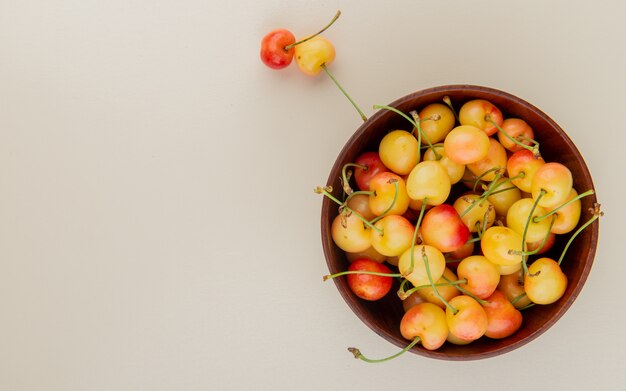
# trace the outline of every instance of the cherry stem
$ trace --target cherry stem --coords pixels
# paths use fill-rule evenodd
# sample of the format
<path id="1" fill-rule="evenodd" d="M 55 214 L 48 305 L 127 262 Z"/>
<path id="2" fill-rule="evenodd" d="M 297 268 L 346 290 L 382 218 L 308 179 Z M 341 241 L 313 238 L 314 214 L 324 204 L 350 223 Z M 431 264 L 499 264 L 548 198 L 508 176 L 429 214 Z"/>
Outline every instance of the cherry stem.
<path id="1" fill-rule="evenodd" d="M 418 343 L 421 339 L 418 335 L 411 343 L 399 352 L 395 354 L 385 358 L 379 359 L 370 359 L 366 357 L 356 348 L 351 347 L 347 349 L 353 354 L 355 358 L 370 363 L 378 363 L 387 361 L 395 358 L 405 353 Z"/>
<path id="2" fill-rule="evenodd" d="M 370 222 L 373 224 L 383 218 L 394 206 L 397 200 L 398 195 L 399 191 L 399 187 L 397 179 L 392 179 L 391 178 L 390 183 L 392 180 L 395 186 L 395 192 L 394 197 L 390 205 L 389 206 L 383 213 L 372 220 Z"/>
<path id="3" fill-rule="evenodd" d="M 529 271 L 526 263 L 527 259 L 527 255 L 523 254 L 526 241 L 526 237 L 529 226 L 533 218 L 533 214 L 540 200 L 546 192 L 543 188 L 541 190 L 530 211 L 523 233 L 522 238 L 521 247 L 522 255 L 521 253 L 522 261 L 521 259 L 523 269 L 524 271 L 523 276 L 528 275 Z"/>
<path id="4" fill-rule="evenodd" d="M 410 113 L 414 120 L 416 127 L 418 131 L 418 135 L 424 138 L 429 147 L 433 151 L 436 160 L 441 160 L 442 157 L 436 150 L 426 134 L 421 127 L 421 122 L 425 121 L 430 119 L 432 117 L 428 117 L 422 120 L 416 110 L 412 110 Z M 436 119 L 437 120 L 441 119 L 439 115 Z"/>
<path id="5" fill-rule="evenodd" d="M 343 166 L 342 171 L 342 178 L 343 184 L 342 182 L 344 192 L 349 195 L 353 192 L 353 191 L 349 184 L 349 180 L 352 175 L 352 171 L 346 171 L 348 167 L 355 167 L 360 168 L 365 171 L 367 170 L 367 166 L 362 165 L 354 163 L 348 163 Z"/>
<path id="6" fill-rule="evenodd" d="M 536 304 L 535 303 L 531 303 L 526 306 L 519 309 L 519 311 L 522 311 L 532 307 Z"/>
<path id="7" fill-rule="evenodd" d="M 322 64 L 321 67 L 325 72 L 331 79 L 344 95 L 347 98 L 357 111 L 364 122 L 367 121 L 367 117 L 365 115 L 354 101 L 338 82 L 330 72 L 327 67 L 326 64 Z"/>
<path id="8" fill-rule="evenodd" d="M 455 287 L 462 293 L 472 298 L 478 302 L 480 304 L 484 306 L 485 305 L 489 304 L 489 302 L 479 298 L 460 286 L 456 285 Z M 442 276 L 446 281 L 450 282 L 450 280 L 444 276 Z"/>
<path id="9" fill-rule="evenodd" d="M 522 293 L 514 298 L 511 302 L 511 304 L 515 305 L 515 304 L 527 295 L 525 294 L 527 293 L 523 292 Z"/>
<path id="10" fill-rule="evenodd" d="M 501 172 L 497 172 L 495 177 L 493 181 L 492 181 L 487 189 L 479 198 L 474 200 L 471 205 L 468 206 L 460 215 L 461 218 L 474 208 L 474 207 L 482 202 L 490 196 L 496 188 L 501 185 L 496 183 L 502 176 Z"/>
<path id="11" fill-rule="evenodd" d="M 524 139 L 531 141 L 536 146 L 531 147 L 521 142 L 507 133 L 494 121 L 487 115 L 484 119 L 489 122 L 495 126 L 499 132 L 512 142 L 519 146 L 532 152 L 536 157 L 540 156 L 539 151 L 539 144 L 537 141 L 524 137 Z"/>
<path id="12" fill-rule="evenodd" d="M 407 298 L 412 294 L 417 291 L 421 289 L 432 287 L 431 284 L 424 284 L 426 285 L 422 285 L 415 287 L 412 288 L 407 291 L 402 291 L 402 295 L 399 291 L 398 295 L 401 300 L 405 300 Z M 448 286 L 453 286 L 461 284 L 466 284 L 468 280 L 464 279 L 460 279 L 462 280 L 444 282 L 442 283 L 435 283 L 434 285 L 435 287 Z"/>
<path id="13" fill-rule="evenodd" d="M 514 255 L 523 255 L 528 256 L 537 254 L 542 249 L 546 242 L 548 237 L 549 237 L 552 227 L 556 220 L 556 215 L 555 218 L 553 218 L 541 243 L 536 249 L 531 251 L 527 251 L 509 250 L 509 254 Z"/>
<path id="14" fill-rule="evenodd" d="M 422 202 L 422 204 L 414 232 L 412 239 L 410 250 L 410 264 L 409 271 L 405 275 L 410 275 L 414 269 L 414 250 L 417 238 L 418 230 L 425 212 L 425 208 L 427 203 L 427 197 L 425 197 Z"/>
<path id="15" fill-rule="evenodd" d="M 325 195 L 327 197 L 332 200 L 339 205 L 341 209 L 345 209 L 349 211 L 358 217 L 365 224 L 377 232 L 382 236 L 385 232 L 372 224 L 366 219 L 361 215 L 349 207 L 344 203 L 340 201 L 331 194 L 330 194 L 328 188 L 332 192 L 332 187 L 326 188 L 318 187 L 313 190 L 317 193 Z"/>
<path id="16" fill-rule="evenodd" d="M 501 193 L 508 191 L 513 190 L 517 188 L 516 186 L 512 186 L 507 188 L 498 190 L 491 193 L 490 196 L 493 195 Z"/>
<path id="17" fill-rule="evenodd" d="M 340 10 L 337 11 L 337 12 L 330 22 L 321 30 L 313 35 L 307 37 L 301 40 L 291 44 L 284 47 L 284 50 L 287 51 L 292 48 L 315 37 L 319 35 L 325 31 L 339 18 L 341 14 Z"/>
<path id="18" fill-rule="evenodd" d="M 446 95 L 447 96 L 444 96 L 442 100 L 443 100 L 446 104 L 452 111 L 457 122 L 459 122 L 459 119 L 458 114 L 454 108 L 451 101 L 450 97 Z"/>
<path id="19" fill-rule="evenodd" d="M 537 216 L 533 218 L 533 222 L 537 223 L 554 214 L 559 210 L 564 207 L 578 200 L 595 193 L 594 190 L 589 190 L 575 197 L 556 208 L 546 214 L 542 216 Z"/>
<path id="20" fill-rule="evenodd" d="M 435 294 L 446 306 L 449 309 L 454 313 L 452 314 L 457 314 L 459 310 L 454 307 L 446 300 L 443 297 L 437 289 L 432 277 L 430 270 L 428 257 L 423 246 L 422 248 L 422 257 L 424 261 L 426 272 L 431 286 Z M 452 282 L 444 276 L 442 276 L 448 283 Z M 456 287 L 460 289 L 459 285 Z"/>
<path id="21" fill-rule="evenodd" d="M 476 189 L 476 187 L 483 177 L 492 172 L 497 172 L 502 169 L 499 167 L 494 167 L 484 172 L 479 176 L 475 178 L 474 185 L 472 190 L 475 191 Z"/>
<path id="22" fill-rule="evenodd" d="M 591 208 L 593 215 L 590 219 L 577 230 L 572 236 L 567 243 L 557 263 L 560 265 L 563 260 L 568 249 L 571 244 L 576 237 L 588 226 L 600 217 L 604 215 L 604 213 L 600 211 L 600 204 L 595 203 L 593 208 Z"/>
<path id="23" fill-rule="evenodd" d="M 403 277 L 398 273 L 386 273 L 369 271 L 361 270 L 350 270 L 328 275 L 323 276 L 323 281 L 327 281 L 327 280 L 336 278 L 342 276 L 352 274 L 360 274 L 380 276 L 387 277 Z"/>

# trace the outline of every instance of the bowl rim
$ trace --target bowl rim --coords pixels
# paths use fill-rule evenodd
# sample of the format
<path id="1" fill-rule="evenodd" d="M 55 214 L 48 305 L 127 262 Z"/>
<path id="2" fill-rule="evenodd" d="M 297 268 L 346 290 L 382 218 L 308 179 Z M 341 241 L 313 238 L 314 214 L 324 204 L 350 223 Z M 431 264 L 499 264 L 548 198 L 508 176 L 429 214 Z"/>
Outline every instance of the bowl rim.
<path id="1" fill-rule="evenodd" d="M 455 354 L 448 352 L 430 351 L 417 346 L 413 347 L 410 352 L 426 357 L 444 360 L 459 361 L 479 360 L 500 355 L 519 348 L 534 340 L 554 325 L 571 306 L 578 296 L 584 285 L 592 267 L 596 252 L 599 234 L 599 218 L 587 228 L 591 231 L 590 248 L 584 261 L 585 265 L 577 285 L 555 315 L 550 318 L 539 328 L 525 337 L 506 345 L 482 352 L 469 354 Z M 505 91 L 489 87 L 467 84 L 450 84 L 423 89 L 406 95 L 391 102 L 388 106 L 395 108 L 399 108 L 416 99 L 443 93 L 451 93 L 470 92 L 492 94 L 514 102 L 533 112 L 557 131 L 571 150 L 574 151 L 581 164 L 584 181 L 589 183 L 594 192 L 593 198 L 596 198 L 595 187 L 587 165 L 581 153 L 567 134 L 559 125 L 540 109 L 525 100 Z M 362 322 L 384 339 L 401 348 L 406 347 L 407 341 L 398 339 L 388 334 L 367 318 L 364 313 L 357 308 L 355 302 L 356 298 L 338 279 L 334 279 L 335 285 L 346 303 Z M 362 123 L 346 142 L 338 155 L 331 169 L 327 180 L 329 184 L 335 181 L 334 173 L 341 169 L 342 163 L 340 157 L 345 155 L 354 143 L 374 124 L 390 112 L 380 109 Z M 330 208 L 334 205 L 328 198 L 324 197 L 321 210 L 321 233 L 323 250 L 329 272 L 335 274 L 332 263 L 332 256 L 330 248 L 334 245 L 330 236 L 325 234 L 329 227 L 327 216 L 330 212 Z"/>

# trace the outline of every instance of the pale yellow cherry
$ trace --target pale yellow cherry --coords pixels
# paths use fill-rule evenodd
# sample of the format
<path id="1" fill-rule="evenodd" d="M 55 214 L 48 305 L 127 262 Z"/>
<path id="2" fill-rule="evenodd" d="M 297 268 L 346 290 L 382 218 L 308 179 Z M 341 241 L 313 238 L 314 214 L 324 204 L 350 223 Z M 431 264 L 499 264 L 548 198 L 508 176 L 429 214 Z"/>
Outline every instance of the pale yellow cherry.
<path id="1" fill-rule="evenodd" d="M 450 179 L 446 170 L 438 161 L 424 161 L 415 166 L 409 175 L 406 184 L 406 188 L 409 198 L 416 200 L 426 200 L 427 205 L 440 205 L 447 199 L 451 189 L 451 184 Z"/>
<path id="2" fill-rule="evenodd" d="M 350 212 L 346 209 L 335 218 L 331 226 L 331 235 L 336 245 L 341 249 L 347 252 L 356 252 L 363 251 L 371 246 L 370 228 L 365 225 L 361 219 L 357 217 L 354 213 Z"/>
<path id="3" fill-rule="evenodd" d="M 455 122 L 455 117 L 453 112 L 446 104 L 434 103 L 426 106 L 419 112 L 419 116 L 422 121 L 420 124 L 422 130 L 431 143 L 436 143 L 444 139 L 447 134 L 454 128 Z M 426 120 L 429 118 L 434 118 L 439 117 L 435 120 Z"/>
<path id="4" fill-rule="evenodd" d="M 499 265 L 507 266 L 511 266 L 522 261 L 521 252 L 526 250 L 526 245 L 522 248 L 522 236 L 508 227 L 493 226 L 484 232 L 481 242 L 481 247 L 483 254 L 492 262 Z"/>
<path id="5" fill-rule="evenodd" d="M 433 146 L 433 148 L 428 148 L 424 154 L 423 159 L 425 161 L 438 161 L 446 170 L 450 178 L 451 184 L 455 184 L 460 181 L 463 176 L 465 172 L 465 165 L 459 164 L 454 162 L 448 158 L 444 148 L 443 144 L 438 144 Z M 439 160 L 433 149 L 436 151 L 440 158 Z"/>
<path id="6" fill-rule="evenodd" d="M 379 156 L 385 166 L 397 174 L 402 175 L 407 175 L 420 160 L 420 152 L 417 139 L 410 133 L 404 130 L 394 130 L 384 136 L 379 145 Z"/>
<path id="7" fill-rule="evenodd" d="M 481 129 L 474 126 L 462 125 L 453 129 L 446 137 L 444 141 L 444 147 L 448 157 L 453 161 L 459 164 L 470 164 L 479 161 L 488 155 L 490 145 L 489 138 Z"/>
<path id="8" fill-rule="evenodd" d="M 481 180 L 489 182 L 493 181 L 496 177 L 496 172 L 491 170 L 500 168 L 503 173 L 505 171 L 508 157 L 505 148 L 496 140 L 492 138 L 489 138 L 489 147 L 487 155 L 483 158 L 473 163 L 467 164 L 467 168 L 473 173 L 481 178 Z"/>
<path id="9" fill-rule="evenodd" d="M 458 212 L 461 219 L 471 232 L 478 232 L 478 225 L 482 231 L 482 229 L 491 227 L 494 223 L 496 215 L 495 209 L 488 200 L 484 200 L 478 202 L 480 196 L 475 194 L 466 194 L 458 198 L 453 205 L 454 209 Z M 477 205 L 471 206 L 478 201 Z"/>
<path id="10" fill-rule="evenodd" d="M 557 262 L 549 258 L 540 258 L 531 264 L 528 268 L 528 275 L 525 276 L 524 283 L 525 292 L 530 300 L 536 304 L 549 304 L 553 303 L 562 297 L 567 287 L 568 278 L 562 271 Z"/>
<path id="11" fill-rule="evenodd" d="M 517 264 L 509 265 L 496 265 L 500 275 L 503 276 L 513 274 L 519 272 L 522 268 L 522 267 L 521 263 L 515 263 Z"/>
<path id="12" fill-rule="evenodd" d="M 377 230 L 371 230 L 371 244 L 377 252 L 387 257 L 398 256 L 400 255 L 411 246 L 415 228 L 407 219 L 401 216 L 392 214 L 385 216 L 374 224 Z"/>
<path id="13" fill-rule="evenodd" d="M 501 178 L 496 181 L 494 192 L 487 197 L 487 199 L 494 207 L 497 215 L 506 216 L 509 208 L 517 201 L 521 198 L 521 193 L 519 189 L 510 182 L 506 182 L 508 178 Z"/>
<path id="14" fill-rule="evenodd" d="M 556 218 L 550 232 L 556 234 L 565 234 L 571 232 L 578 224 L 581 214 L 581 203 L 580 198 L 574 201 L 561 208 L 553 214 Z M 578 194 L 576 190 L 572 188 L 569 196 L 565 202 L 567 202 L 578 196 Z M 546 220 L 549 221 L 555 217 L 547 217 Z M 549 212 L 557 208 L 553 208 L 547 211 Z"/>
<path id="15" fill-rule="evenodd" d="M 536 205 L 529 223 L 528 222 L 530 213 L 535 203 L 535 201 L 531 198 L 523 198 L 514 203 L 508 210 L 506 217 L 507 226 L 522 236 L 526 228 L 525 242 L 529 243 L 536 242 L 542 239 L 548 235 L 550 228 L 550 219 L 545 219 L 537 222 L 534 217 L 542 216 L 547 213 L 546 209 Z M 529 224 L 526 230 L 527 223 Z"/>
<path id="16" fill-rule="evenodd" d="M 418 286 L 430 284 L 423 253 L 427 258 L 431 277 L 434 283 L 440 279 L 444 272 L 446 265 L 445 259 L 442 253 L 434 247 L 426 245 L 416 245 L 413 249 L 409 248 L 399 257 L 398 268 L 401 274 L 415 286 Z M 413 269 L 411 273 L 411 253 L 413 253 Z"/>

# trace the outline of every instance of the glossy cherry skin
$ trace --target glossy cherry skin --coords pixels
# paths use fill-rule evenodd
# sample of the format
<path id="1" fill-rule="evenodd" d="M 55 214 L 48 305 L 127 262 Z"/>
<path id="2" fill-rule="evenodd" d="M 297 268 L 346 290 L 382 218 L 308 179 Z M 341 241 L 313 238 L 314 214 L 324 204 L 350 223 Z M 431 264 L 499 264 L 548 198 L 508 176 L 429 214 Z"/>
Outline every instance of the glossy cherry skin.
<path id="1" fill-rule="evenodd" d="M 445 204 L 441 204 L 430 209 L 424 216 L 421 227 L 422 236 L 425 244 L 433 246 L 443 252 L 451 252 L 463 247 L 470 237 L 470 230 L 465 225 L 457 212 L 451 205 Z"/>
<path id="2" fill-rule="evenodd" d="M 293 47 L 285 51 L 285 47 L 296 42 L 295 37 L 291 32 L 285 29 L 275 29 L 263 37 L 261 44 L 260 56 L 263 63 L 267 66 L 273 69 L 281 69 L 287 67 L 292 62 L 295 51 Z"/>
<path id="3" fill-rule="evenodd" d="M 500 276 L 500 281 L 496 289 L 506 295 L 508 301 L 512 303 L 514 307 L 519 309 L 525 307 L 531 303 L 530 299 L 525 295 L 524 284 L 521 267 L 517 272 L 510 274 Z M 515 301 L 515 303 L 511 302 Z"/>
<path id="4" fill-rule="evenodd" d="M 517 176 L 523 172 L 523 177 L 514 179 L 511 182 L 522 191 L 527 193 L 531 192 L 533 178 L 538 169 L 546 163 L 541 157 L 537 158 L 530 150 L 523 149 L 512 154 L 507 161 L 507 170 L 509 178 L 512 178 Z"/>
<path id="5" fill-rule="evenodd" d="M 369 184 L 371 179 L 379 173 L 389 171 L 389 169 L 385 166 L 377 152 L 365 152 L 357 157 L 355 163 L 367 168 L 363 169 L 359 167 L 354 167 L 354 177 L 359 189 L 365 191 L 369 190 Z"/>
<path id="6" fill-rule="evenodd" d="M 501 126 L 502 130 L 511 137 L 526 145 L 531 145 L 530 141 L 522 139 L 517 138 L 521 136 L 529 139 L 534 139 L 534 133 L 532 129 L 524 120 L 516 118 L 509 118 L 504 120 Z M 503 147 L 512 152 L 518 151 L 524 148 L 510 140 L 510 139 L 500 132 L 498 132 L 498 138 Z"/>
<path id="7" fill-rule="evenodd" d="M 510 336 L 518 330 L 522 323 L 522 314 L 508 301 L 506 296 L 501 292 L 496 289 L 493 294 L 485 299 L 486 303 L 483 307 L 487 315 L 488 323 L 485 335 L 490 338 L 499 339 Z"/>
<path id="8" fill-rule="evenodd" d="M 555 162 L 550 162 L 541 166 L 536 172 L 532 180 L 531 191 L 533 199 L 537 200 L 540 193 L 544 193 L 538 203 L 541 206 L 549 209 L 559 206 L 567 200 L 571 192 L 573 184 L 573 178 L 570 170 L 563 164 Z"/>
<path id="9" fill-rule="evenodd" d="M 528 269 L 529 274 L 524 278 L 524 285 L 525 291 L 528 297 L 533 303 L 540 304 L 549 304 L 553 303 L 562 297 L 566 289 L 568 281 L 567 277 L 562 271 L 557 262 L 550 258 L 540 258 L 531 264 Z"/>
<path id="10" fill-rule="evenodd" d="M 497 132 L 497 127 L 487 120 L 489 118 L 499 125 L 501 125 L 503 121 L 503 116 L 501 111 L 494 105 L 490 102 L 482 99 L 477 99 L 466 102 L 459 111 L 459 122 L 463 125 L 471 125 L 477 127 L 483 131 L 488 135 L 492 135 Z"/>
<path id="11" fill-rule="evenodd" d="M 378 300 L 385 296 L 390 290 L 392 286 L 392 277 L 367 274 L 348 274 L 347 279 L 348 285 L 352 291 L 359 297 L 366 300 L 373 301 Z M 384 265 L 366 258 L 362 258 L 356 260 L 351 263 L 348 269 L 350 271 L 364 271 L 384 273 L 392 273 L 391 270 Z"/>
<path id="12" fill-rule="evenodd" d="M 386 212 L 388 214 L 395 214 L 402 215 L 407 211 L 409 204 L 409 199 L 405 182 L 400 176 L 391 172 L 383 172 L 378 174 L 370 180 L 370 186 L 369 190 L 371 194 L 369 198 L 370 209 L 375 215 L 379 216 Z M 396 183 L 397 185 L 397 197 L 396 194 Z"/>
<path id="13" fill-rule="evenodd" d="M 491 262 L 484 256 L 477 255 L 465 258 L 460 263 L 457 269 L 458 278 L 467 280 L 467 283 L 459 285 L 463 288 L 478 298 L 484 299 L 489 296 L 495 291 L 500 279 L 500 274 L 495 264 Z"/>
<path id="14" fill-rule="evenodd" d="M 449 331 L 462 341 L 473 341 L 484 335 L 488 325 L 487 315 L 481 305 L 474 299 L 466 295 L 461 295 L 453 298 L 448 303 L 455 308 L 458 312 L 454 313 L 450 308 L 446 308 L 446 315 Z"/>
<path id="15" fill-rule="evenodd" d="M 322 71 L 322 66 L 328 66 L 335 58 L 335 49 L 331 42 L 322 36 L 318 35 L 309 40 L 301 43 L 296 46 L 295 47 L 294 57 L 299 68 L 302 72 L 310 76 L 314 76 L 318 74 Z"/>
<path id="16" fill-rule="evenodd" d="M 431 303 L 420 303 L 408 310 L 404 315 L 400 323 L 400 331 L 403 337 L 408 340 L 412 340 L 419 336 L 423 347 L 429 350 L 436 350 L 444 344 L 448 335 L 448 328 L 446 320 L 446 315 L 441 308 Z"/>

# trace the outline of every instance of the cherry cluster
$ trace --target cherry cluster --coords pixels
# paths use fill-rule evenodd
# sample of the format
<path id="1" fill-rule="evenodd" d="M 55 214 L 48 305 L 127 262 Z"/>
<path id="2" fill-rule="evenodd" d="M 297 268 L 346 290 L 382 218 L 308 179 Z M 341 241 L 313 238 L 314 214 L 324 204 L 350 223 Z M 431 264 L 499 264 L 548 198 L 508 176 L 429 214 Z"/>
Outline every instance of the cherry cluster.
<path id="1" fill-rule="evenodd" d="M 345 276 L 353 293 L 364 300 L 378 300 L 390 293 L 394 278 L 400 280 L 397 296 L 403 301 L 405 313 L 400 323 L 400 333 L 411 343 L 397 355 L 377 360 L 367 358 L 354 348 L 349 349 L 356 357 L 369 362 L 380 362 L 398 356 L 419 343 L 426 349 L 435 350 L 447 343 L 464 345 L 483 337 L 498 339 L 508 337 L 518 330 L 523 320 L 522 310 L 534 305 L 548 305 L 560 299 L 566 290 L 568 281 L 560 266 L 570 245 L 577 235 L 602 214 L 597 204 L 591 211 L 591 218 L 574 232 L 581 217 L 581 199 L 594 193 L 590 188 L 580 194 L 573 186 L 572 174 L 564 164 L 544 161 L 532 128 L 521 118 L 505 118 L 499 108 L 487 100 L 475 99 L 465 102 L 457 112 L 448 97 L 406 114 L 388 105 L 374 107 L 393 111 L 407 120 L 412 130 L 391 129 L 381 140 L 377 151 L 365 151 L 353 162 L 346 164 L 342 171 L 343 198 L 339 200 L 328 187 L 315 190 L 339 204 L 339 212 L 330 229 L 334 243 L 345 252 L 350 264 L 348 270 L 324 277 L 325 280 Z M 551 248 L 558 234 L 570 236 L 559 259 L 541 256 Z"/>

